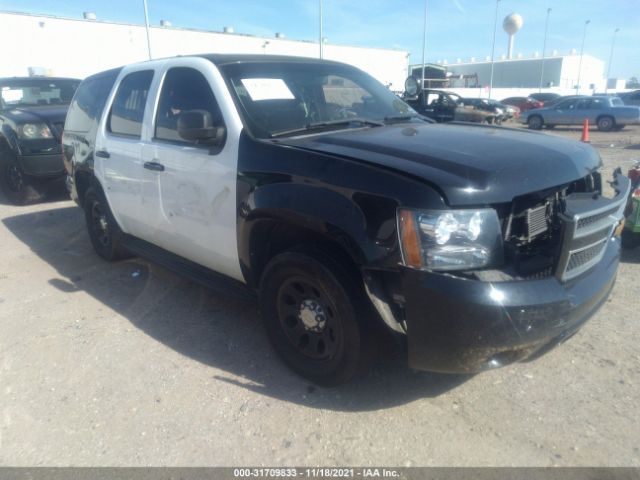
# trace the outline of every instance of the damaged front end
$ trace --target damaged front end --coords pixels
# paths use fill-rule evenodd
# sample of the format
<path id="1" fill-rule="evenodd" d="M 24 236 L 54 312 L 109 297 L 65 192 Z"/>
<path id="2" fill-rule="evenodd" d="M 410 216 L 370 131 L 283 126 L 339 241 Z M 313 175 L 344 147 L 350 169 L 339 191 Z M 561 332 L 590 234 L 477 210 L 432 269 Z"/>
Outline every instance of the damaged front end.
<path id="1" fill-rule="evenodd" d="M 619 237 L 631 181 L 616 170 L 611 184 L 616 193 L 611 199 L 601 196 L 602 187 L 599 174 L 593 173 L 573 183 L 514 199 L 511 205 L 496 206 L 501 223 L 504 258 L 502 265 L 484 269 L 450 272 L 401 267 L 401 308 L 406 326 L 410 366 L 420 369 L 445 372 L 476 372 L 537 356 L 570 336 L 595 313 L 606 299 L 614 284 L 618 265 L 620 244 Z"/>

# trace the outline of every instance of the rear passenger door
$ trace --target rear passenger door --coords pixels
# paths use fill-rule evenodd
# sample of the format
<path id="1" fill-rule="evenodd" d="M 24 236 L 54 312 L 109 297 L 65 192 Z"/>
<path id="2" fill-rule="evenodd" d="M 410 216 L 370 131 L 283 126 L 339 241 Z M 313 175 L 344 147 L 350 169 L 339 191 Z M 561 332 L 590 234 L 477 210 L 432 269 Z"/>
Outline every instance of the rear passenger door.
<path id="1" fill-rule="evenodd" d="M 146 224 L 142 237 L 174 253 L 236 279 L 243 280 L 238 259 L 236 233 L 236 194 L 238 143 L 241 127 L 241 123 L 223 79 L 211 61 L 200 58 L 186 58 L 172 61 L 163 73 L 154 115 L 154 127 L 144 149 L 144 182 L 142 204 Z M 209 113 L 215 127 L 226 127 L 226 139 L 220 145 L 208 145 L 180 138 L 177 127 L 181 114 L 193 110 L 203 110 Z"/>
<path id="2" fill-rule="evenodd" d="M 126 73 L 119 83 L 108 112 L 103 130 L 96 140 L 96 148 L 94 153 L 96 174 L 103 184 L 104 190 L 116 220 L 125 232 L 138 236 L 144 229 L 144 222 L 140 207 L 142 174 L 142 148 L 143 122 L 148 95 L 154 73 L 150 68 Z"/>

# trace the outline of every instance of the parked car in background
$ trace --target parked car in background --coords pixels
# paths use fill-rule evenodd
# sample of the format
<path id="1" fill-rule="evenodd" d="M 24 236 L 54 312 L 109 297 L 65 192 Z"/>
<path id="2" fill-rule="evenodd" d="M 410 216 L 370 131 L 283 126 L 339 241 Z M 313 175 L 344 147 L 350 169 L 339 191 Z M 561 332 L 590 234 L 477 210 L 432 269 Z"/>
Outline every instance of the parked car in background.
<path id="1" fill-rule="evenodd" d="M 622 93 L 618 94 L 619 98 L 622 100 L 625 105 L 640 106 L 640 90 L 634 90 L 636 91 Z"/>
<path id="2" fill-rule="evenodd" d="M 495 123 L 499 124 L 503 122 L 519 116 L 520 112 L 518 108 L 513 106 L 504 104 L 494 99 L 478 98 L 468 98 L 464 97 L 463 101 L 465 105 L 470 105 L 479 110 L 490 112 L 496 115 Z"/>
<path id="3" fill-rule="evenodd" d="M 529 97 L 510 97 L 505 99 L 501 100 L 501 104 L 502 103 L 518 107 L 522 113 L 531 109 L 543 107 L 543 102 L 534 99 Z"/>
<path id="4" fill-rule="evenodd" d="M 24 204 L 29 196 L 30 187 L 35 188 L 40 182 L 63 178 L 65 174 L 60 145 L 62 131 L 68 106 L 80 82 L 79 79 L 43 77 L 15 77 L 0 79 L 0 187 L 7 198 L 14 204 Z"/>
<path id="5" fill-rule="evenodd" d="M 590 124 L 595 124 L 600 131 L 619 130 L 630 124 L 640 124 L 640 107 L 630 106 L 624 106 L 621 100 L 617 97 L 599 96 L 583 96 L 564 100 L 550 107 L 530 110 L 521 116 L 521 122 L 526 124 L 533 129 L 539 129 L 544 126 L 551 128 L 557 125 L 582 125 L 585 119 L 588 119 Z"/>
<path id="6" fill-rule="evenodd" d="M 529 95 L 529 98 L 533 98 L 535 100 L 542 102 L 545 106 L 549 103 L 562 97 L 560 94 L 549 92 L 545 92 L 541 93 L 534 93 Z"/>
<path id="7" fill-rule="evenodd" d="M 465 104 L 465 99 L 455 93 L 431 89 L 425 89 L 414 95 L 405 94 L 402 99 L 419 113 L 438 122 L 460 121 L 478 123 L 495 123 L 499 115 L 491 111 L 477 110 L 474 106 Z"/>
<path id="8" fill-rule="evenodd" d="M 72 198 L 83 208 L 89 237 L 97 254 L 111 262 L 127 252 L 142 255 L 211 287 L 258 297 L 266 333 L 284 362 L 302 376 L 323 385 L 341 384 L 364 370 L 377 351 L 376 341 L 396 341 L 406 344 L 409 364 L 418 369 L 460 373 L 478 372 L 540 355 L 575 333 L 606 301 L 615 281 L 621 248 L 616 228 L 621 222 L 631 182 L 616 171 L 616 196 L 602 197 L 601 159 L 591 145 L 517 129 L 499 129 L 477 124 L 445 124 L 427 120 L 368 74 L 350 65 L 316 59 L 279 56 L 217 54 L 148 61 L 95 75 L 83 81 L 69 111 L 62 139 Z"/>

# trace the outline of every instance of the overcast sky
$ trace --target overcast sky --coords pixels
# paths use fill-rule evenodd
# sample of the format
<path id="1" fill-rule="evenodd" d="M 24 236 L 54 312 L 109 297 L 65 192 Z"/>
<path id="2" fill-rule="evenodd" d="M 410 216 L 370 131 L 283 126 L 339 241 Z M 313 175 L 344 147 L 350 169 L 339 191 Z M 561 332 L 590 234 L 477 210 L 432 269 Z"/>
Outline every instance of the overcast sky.
<path id="1" fill-rule="evenodd" d="M 551 6 L 547 54 L 556 49 L 561 55 L 580 48 L 585 21 L 589 20 L 584 52 L 608 62 L 614 29 L 620 28 L 616 41 L 610 76 L 622 78 L 640 77 L 640 0 L 500 0 L 498 14 L 499 21 L 496 37 L 496 59 L 507 50 L 507 36 L 501 28 L 503 17 L 515 11 L 524 17 L 524 26 L 516 36 L 514 53 L 530 57 L 536 51 L 542 52 L 546 11 Z M 318 36 L 318 0 L 148 0 L 151 24 L 158 24 L 161 19 L 170 20 L 174 26 L 219 30 L 224 26 L 233 26 L 238 33 L 271 36 L 280 31 L 293 39 L 317 40 Z M 411 53 L 410 63 L 420 63 L 422 54 L 422 32 L 424 0 L 324 0 L 324 34 L 327 42 L 402 49 Z M 428 0 L 427 61 L 483 58 L 490 55 L 496 0 Z M 79 18 L 83 11 L 94 11 L 99 19 L 143 23 L 142 0 L 0 0 L 0 10 L 53 14 Z"/>

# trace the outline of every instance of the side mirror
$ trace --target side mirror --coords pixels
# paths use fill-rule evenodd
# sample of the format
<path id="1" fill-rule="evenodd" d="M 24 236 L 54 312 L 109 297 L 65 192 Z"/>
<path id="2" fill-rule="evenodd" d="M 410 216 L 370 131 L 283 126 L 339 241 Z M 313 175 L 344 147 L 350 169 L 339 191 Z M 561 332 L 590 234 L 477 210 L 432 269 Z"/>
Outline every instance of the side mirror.
<path id="1" fill-rule="evenodd" d="M 405 81 L 405 95 L 409 97 L 413 97 L 419 95 L 422 89 L 421 86 L 416 78 L 410 75 Z"/>
<path id="2" fill-rule="evenodd" d="M 221 126 L 214 126 L 211 114 L 205 110 L 190 110 L 182 112 L 178 118 L 177 127 L 178 133 L 181 138 L 203 144 L 216 145 L 223 143 L 226 133 L 225 127 Z"/>

